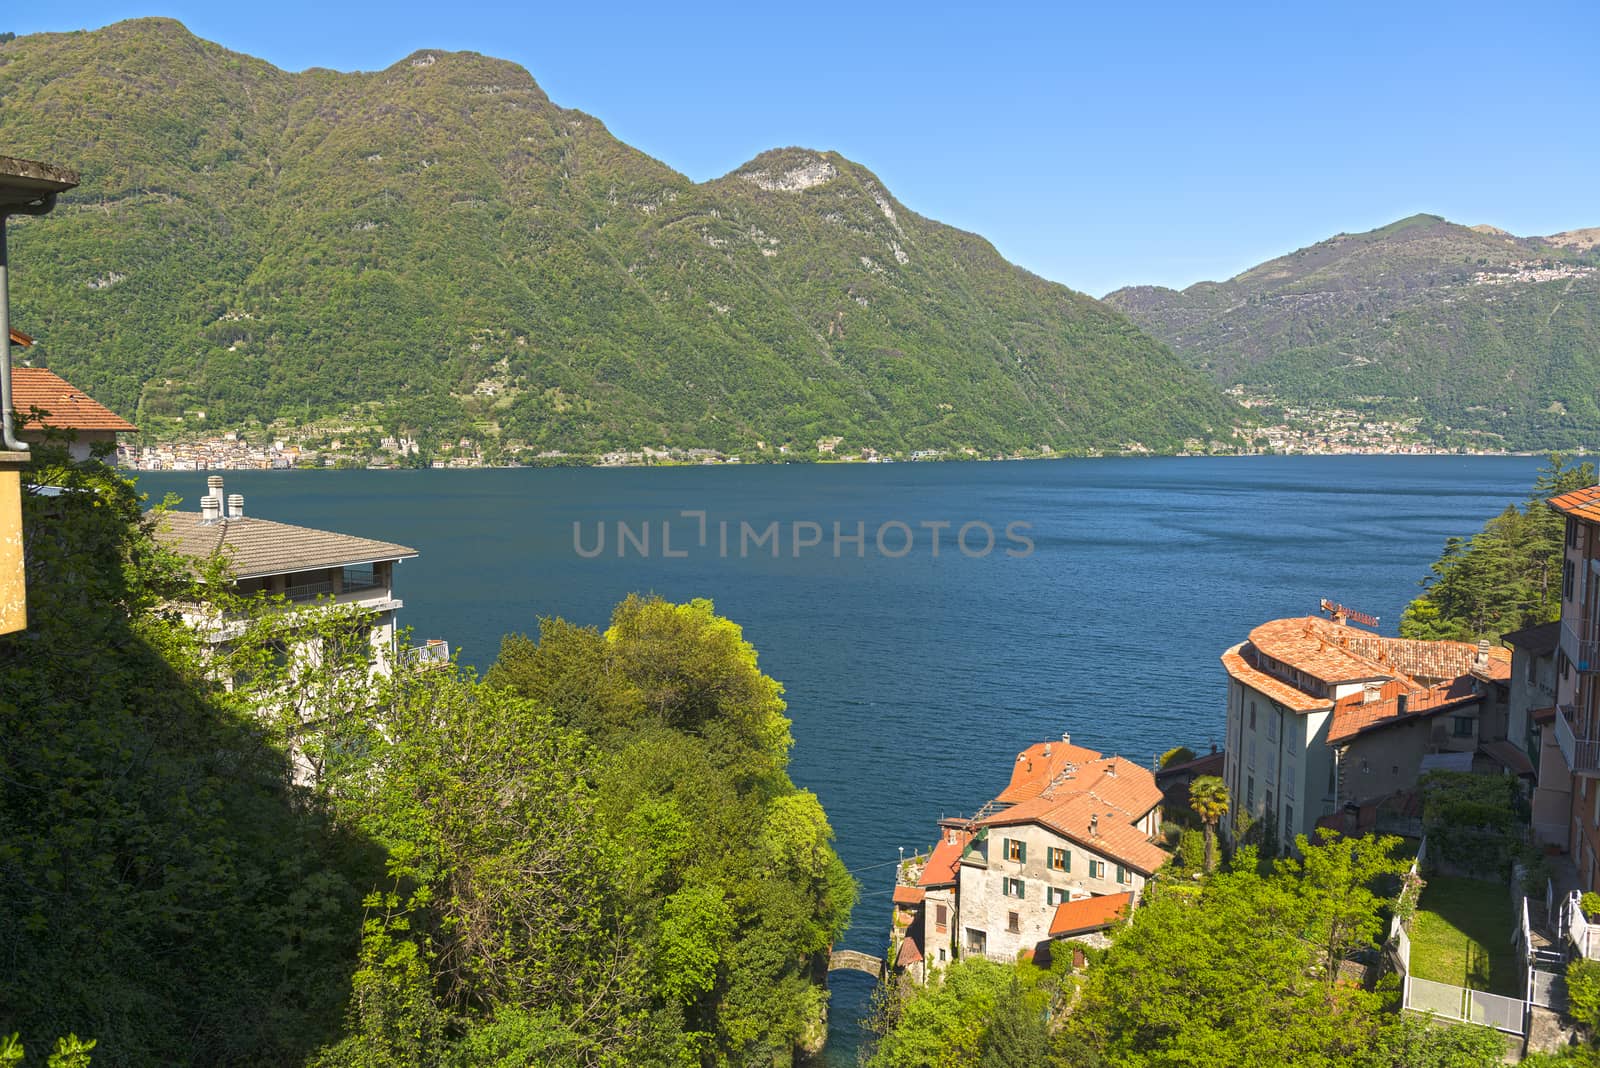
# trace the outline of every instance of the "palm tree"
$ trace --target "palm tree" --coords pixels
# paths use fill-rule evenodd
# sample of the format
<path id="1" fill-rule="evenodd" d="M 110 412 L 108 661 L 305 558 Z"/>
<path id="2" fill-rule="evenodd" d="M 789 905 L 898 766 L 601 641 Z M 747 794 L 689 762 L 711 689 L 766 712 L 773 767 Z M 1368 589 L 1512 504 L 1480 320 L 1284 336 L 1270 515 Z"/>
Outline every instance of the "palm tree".
<path id="1" fill-rule="evenodd" d="M 1205 838 L 1205 871 L 1210 874 L 1214 867 L 1214 842 L 1215 828 L 1230 806 L 1230 797 L 1224 781 L 1218 776 L 1200 776 L 1190 784 L 1190 802 L 1193 810 L 1203 823 Z"/>

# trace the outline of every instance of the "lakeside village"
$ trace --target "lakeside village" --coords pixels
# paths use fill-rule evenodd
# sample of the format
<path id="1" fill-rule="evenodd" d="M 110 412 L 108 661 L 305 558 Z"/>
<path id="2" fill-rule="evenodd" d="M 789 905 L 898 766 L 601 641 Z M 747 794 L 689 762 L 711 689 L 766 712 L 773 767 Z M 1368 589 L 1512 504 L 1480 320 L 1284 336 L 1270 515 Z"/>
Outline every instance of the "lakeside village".
<path id="1" fill-rule="evenodd" d="M 438 469 L 537 466 L 611 466 L 704 465 L 780 462 L 878 463 L 965 460 L 1009 460 L 1051 458 L 1063 455 L 1045 444 L 1033 450 L 989 455 L 972 448 L 892 451 L 848 443 L 838 435 L 823 436 L 808 445 L 755 442 L 750 450 L 736 454 L 716 449 L 636 445 L 591 455 L 536 449 L 466 437 L 425 448 L 417 439 L 379 427 L 343 421 L 311 428 L 230 430 L 182 441 L 117 441 L 115 456 L 118 467 L 138 471 L 434 468 Z M 1283 413 L 1279 423 L 1238 430 L 1249 446 L 1241 448 L 1191 439 L 1177 455 L 1502 455 L 1507 453 L 1498 438 L 1478 432 L 1451 432 L 1467 444 L 1441 445 L 1428 437 L 1419 418 L 1383 419 L 1351 409 L 1288 406 L 1235 389 L 1228 392 L 1247 409 L 1268 406 Z M 28 389 L 40 399 L 40 408 L 55 413 L 64 398 L 79 394 L 69 384 L 46 369 L 18 367 Z M 1138 442 L 1126 442 L 1119 451 L 1091 450 L 1084 455 L 1152 456 L 1153 451 Z M 137 428 L 116 416 L 119 435 L 135 435 Z"/>
<path id="2" fill-rule="evenodd" d="M 1600 844 L 1600 496 L 1599 485 L 1554 498 L 1548 504 L 1567 519 L 1561 619 L 1505 635 L 1504 646 L 1391 638 L 1375 633 L 1376 620 L 1324 599 L 1317 614 L 1263 622 L 1219 654 L 1227 699 L 1218 723 L 1225 744 L 1201 755 L 1179 746 L 1149 767 L 1075 743 L 1070 733 L 1030 745 L 1010 759 L 1006 787 L 971 815 L 940 819 L 933 848 L 896 864 L 887 955 L 850 963 L 902 983 L 924 984 L 952 961 L 973 957 L 1046 966 L 1065 952 L 1074 971 L 1087 967 L 1157 879 L 1198 879 L 1211 864 L 1213 827 L 1226 846 L 1254 845 L 1267 857 L 1297 853 L 1296 836 L 1394 834 L 1415 851 L 1409 884 L 1424 876 L 1414 908 L 1397 908 L 1380 952 L 1361 952 L 1340 963 L 1340 978 L 1369 988 L 1386 974 L 1398 975 L 1404 1009 L 1442 1019 L 1491 1025 L 1520 1053 L 1558 1048 L 1571 1038 L 1563 974 L 1568 962 L 1600 957 Z M 1438 799 L 1448 792 L 1472 806 L 1499 795 L 1505 809 L 1481 828 L 1452 825 Z"/>
<path id="3" fill-rule="evenodd" d="M 1087 968 L 1157 880 L 1196 879 L 1211 865 L 1213 832 L 1226 848 L 1252 844 L 1268 856 L 1294 854 L 1297 835 L 1399 834 L 1415 851 L 1412 875 L 1425 878 L 1414 909 L 1398 910 L 1380 952 L 1359 951 L 1339 965 L 1341 978 L 1370 987 L 1385 975 L 1399 975 L 1403 1007 L 1421 1015 L 1491 1025 L 1519 1051 L 1557 1048 L 1573 1034 L 1561 973 L 1572 960 L 1600 960 L 1600 908 L 1587 896 L 1600 886 L 1600 577 L 1600 485 L 1550 499 L 1567 526 L 1560 620 L 1507 634 L 1503 645 L 1391 638 L 1376 633 L 1376 620 L 1325 600 L 1315 614 L 1264 621 L 1218 654 L 1226 697 L 1219 723 L 1224 744 L 1200 755 L 1180 745 L 1148 766 L 1086 747 L 1067 731 L 994 763 L 1005 788 L 971 815 L 939 819 L 932 849 L 895 863 L 886 955 L 835 950 L 830 967 L 860 970 L 892 983 L 924 984 L 952 962 L 973 956 L 998 961 Z M 293 610 L 331 602 L 369 611 L 381 671 L 449 663 L 445 641 L 396 650 L 396 565 L 418 554 L 405 546 L 246 515 L 244 499 L 213 473 L 197 512 L 169 512 L 156 535 L 180 553 L 204 560 L 229 545 L 236 587 L 285 597 Z M 1429 793 L 1442 781 L 1478 805 L 1487 792 L 1508 798 L 1499 854 L 1430 814 Z M 1462 942 L 1487 963 L 1466 972 L 1452 962 Z M 1508 875 L 1490 856 L 1517 858 Z"/>

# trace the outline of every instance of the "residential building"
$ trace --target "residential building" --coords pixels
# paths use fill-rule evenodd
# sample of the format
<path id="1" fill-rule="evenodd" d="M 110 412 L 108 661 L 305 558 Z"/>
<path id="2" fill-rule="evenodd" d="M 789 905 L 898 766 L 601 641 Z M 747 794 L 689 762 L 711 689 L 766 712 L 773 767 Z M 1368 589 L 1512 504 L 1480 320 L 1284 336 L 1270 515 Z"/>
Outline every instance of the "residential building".
<path id="1" fill-rule="evenodd" d="M 1600 888 L 1600 679 L 1600 566 L 1600 485 L 1551 498 L 1549 506 L 1566 517 L 1559 641 L 1556 653 L 1556 707 L 1550 717 L 1557 745 L 1554 752 L 1547 748 L 1541 752 L 1540 783 L 1535 795 L 1535 819 L 1548 818 L 1564 798 L 1567 804 L 1564 837 L 1576 869 L 1579 884 L 1585 891 Z"/>
<path id="2" fill-rule="evenodd" d="M 1554 706 L 1556 701 L 1556 663 L 1561 624 L 1558 620 L 1529 627 L 1503 635 L 1501 641 L 1512 649 L 1511 681 L 1508 699 L 1508 740 L 1522 748 L 1536 768 L 1539 764 L 1542 746 L 1541 733 L 1537 718 L 1539 713 Z"/>
<path id="3" fill-rule="evenodd" d="M 1478 752 L 1503 760 L 1510 758 L 1489 743 L 1505 740 L 1510 651 L 1472 643 L 1392 639 L 1352 625 L 1341 611 L 1332 620 L 1314 616 L 1274 620 L 1252 629 L 1248 640 L 1226 650 L 1221 658 L 1229 679 L 1225 776 L 1236 820 L 1265 821 L 1285 847 L 1346 807 L 1369 805 L 1415 788 L 1425 754 L 1451 751 Z M 1532 774 L 1530 765 L 1512 770 Z"/>
<path id="4" fill-rule="evenodd" d="M 98 446 L 109 463 L 114 459 L 118 434 L 137 432 L 137 427 L 94 400 L 47 368 L 17 367 L 12 370 L 14 407 L 23 418 L 19 431 L 22 440 L 34 444 L 53 439 L 66 445 L 73 460 L 88 460 Z"/>
<path id="5" fill-rule="evenodd" d="M 418 556 L 415 549 L 387 542 L 246 516 L 242 494 L 228 495 L 224 511 L 223 477 L 212 475 L 199 512 L 170 511 L 160 514 L 155 536 L 168 547 L 200 562 L 222 557 L 238 592 L 284 596 L 291 610 L 322 604 L 351 606 L 374 614 L 370 637 L 380 668 L 387 669 L 393 662 L 396 614 L 404 605 L 393 593 L 394 569 L 400 562 Z M 230 641 L 235 636 L 227 625 L 204 624 L 211 641 Z"/>
<path id="6" fill-rule="evenodd" d="M 1066 734 L 1060 741 L 1035 744 L 1017 755 L 1007 787 L 972 819 L 941 821 L 941 839 L 926 861 L 901 874 L 905 887 L 897 890 L 897 908 L 905 909 L 893 961 L 918 977 L 947 960 L 976 954 L 1003 961 L 1047 951 L 1052 940 L 1064 936 L 1098 939 L 1132 907 L 1149 879 L 1170 857 L 1158 843 L 1162 796 L 1151 771 L 1132 761 L 1073 745 Z M 1072 903 L 1105 897 L 1119 900 L 1102 906 L 1069 908 Z"/>

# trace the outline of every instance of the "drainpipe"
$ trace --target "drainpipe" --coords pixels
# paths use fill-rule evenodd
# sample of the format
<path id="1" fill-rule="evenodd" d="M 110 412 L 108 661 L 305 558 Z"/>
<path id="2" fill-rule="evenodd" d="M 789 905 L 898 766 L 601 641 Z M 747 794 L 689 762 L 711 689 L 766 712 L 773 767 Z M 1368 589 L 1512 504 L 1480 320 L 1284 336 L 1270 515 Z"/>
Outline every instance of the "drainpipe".
<path id="1" fill-rule="evenodd" d="M 4 346 L 0 360 L 0 418 L 3 422 L 3 436 L 0 440 L 6 450 L 28 453 L 29 445 L 17 439 L 13 415 L 13 398 L 10 331 L 9 296 L 9 271 L 6 232 L 6 221 L 9 214 L 31 215 L 36 216 L 47 214 L 56 206 L 57 194 L 51 193 L 46 195 L 40 203 L 14 206 L 7 211 L 0 211 L 0 343 Z"/>

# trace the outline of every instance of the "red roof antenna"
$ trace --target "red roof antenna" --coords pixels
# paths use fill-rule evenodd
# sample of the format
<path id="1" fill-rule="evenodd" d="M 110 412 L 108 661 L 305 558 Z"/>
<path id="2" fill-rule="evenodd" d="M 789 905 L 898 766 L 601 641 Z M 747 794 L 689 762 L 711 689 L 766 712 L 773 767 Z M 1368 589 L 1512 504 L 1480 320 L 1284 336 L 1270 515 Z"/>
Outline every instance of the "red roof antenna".
<path id="1" fill-rule="evenodd" d="M 1337 624 L 1343 625 L 1347 622 L 1353 622 L 1369 627 L 1375 628 L 1379 626 L 1379 620 L 1377 616 L 1352 609 L 1323 597 L 1320 601 L 1320 610 L 1328 615 L 1331 620 Z"/>

